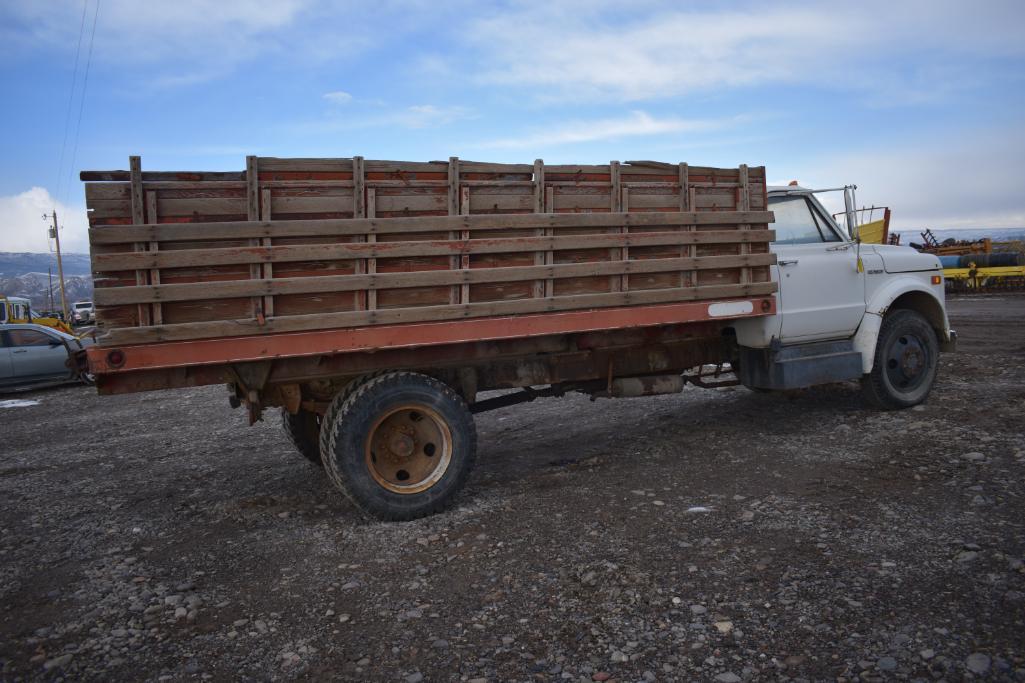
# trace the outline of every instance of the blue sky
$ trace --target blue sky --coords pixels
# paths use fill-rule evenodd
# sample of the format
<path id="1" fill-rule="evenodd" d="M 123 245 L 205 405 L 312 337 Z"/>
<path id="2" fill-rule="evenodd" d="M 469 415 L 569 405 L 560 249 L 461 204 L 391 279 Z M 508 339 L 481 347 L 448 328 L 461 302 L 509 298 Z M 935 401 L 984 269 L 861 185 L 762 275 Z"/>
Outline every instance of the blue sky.
<path id="1" fill-rule="evenodd" d="M 518 162 L 542 158 L 551 163 L 649 159 L 705 165 L 766 165 L 770 180 L 818 186 L 858 183 L 860 201 L 893 206 L 895 228 L 1025 226 L 1025 2 L 876 2 L 846 3 L 526 1 L 500 2 L 257 0 L 153 0 L 6 0 L 0 7 L 0 72 L 5 104 L 0 110 L 4 142 L 0 165 L 0 250 L 44 251 L 47 247 L 41 213 L 58 206 L 67 250 L 85 250 L 85 215 L 78 169 L 126 168 L 129 154 L 142 154 L 144 168 L 156 170 L 241 170 L 245 156 L 336 156 L 420 160 L 448 158 Z M 84 102 L 81 97 L 86 61 L 89 66 Z"/>

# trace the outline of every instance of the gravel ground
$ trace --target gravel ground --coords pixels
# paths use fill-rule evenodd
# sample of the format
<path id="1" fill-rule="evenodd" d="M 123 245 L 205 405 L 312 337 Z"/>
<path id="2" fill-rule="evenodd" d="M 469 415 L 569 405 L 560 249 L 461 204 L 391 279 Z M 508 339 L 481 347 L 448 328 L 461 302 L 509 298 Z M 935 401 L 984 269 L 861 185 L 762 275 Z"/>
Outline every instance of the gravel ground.
<path id="1" fill-rule="evenodd" d="M 0 397 L 39 403 L 0 408 L 3 448 L 0 457 L 0 676 L 5 680 L 212 680 L 561 681 L 1025 679 L 1025 296 L 1002 295 L 952 300 L 951 319 L 961 335 L 961 353 L 943 356 L 940 381 L 926 406 L 887 414 L 865 408 L 853 384 L 770 396 L 733 388 L 646 399 L 589 402 L 585 397 L 545 400 L 479 416 L 481 462 L 458 506 L 448 513 L 408 524 L 363 522 L 320 473 L 289 450 L 275 415 L 250 429 L 241 411 L 230 410 L 222 387 L 101 398 L 82 386 Z"/>

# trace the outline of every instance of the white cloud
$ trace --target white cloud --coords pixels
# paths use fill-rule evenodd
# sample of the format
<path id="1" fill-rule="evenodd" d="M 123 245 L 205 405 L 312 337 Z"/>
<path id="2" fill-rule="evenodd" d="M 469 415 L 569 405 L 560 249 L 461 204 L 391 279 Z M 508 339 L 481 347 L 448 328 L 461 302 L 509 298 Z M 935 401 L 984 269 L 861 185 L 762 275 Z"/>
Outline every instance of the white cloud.
<path id="1" fill-rule="evenodd" d="M 440 128 L 475 116 L 473 110 L 459 106 L 443 106 L 428 104 L 388 108 L 385 103 L 379 101 L 358 102 L 366 106 L 358 110 L 347 109 L 344 115 L 332 111 L 323 119 L 286 125 L 287 130 L 304 134 L 323 134 L 380 127 L 398 127 L 410 129 Z"/>
<path id="2" fill-rule="evenodd" d="M 353 97 L 350 93 L 342 91 L 333 91 L 324 94 L 322 97 L 330 103 L 339 105 L 346 104 L 352 101 Z"/>
<path id="3" fill-rule="evenodd" d="M 88 221 L 84 207 L 73 207 L 56 202 L 47 189 L 40 187 L 34 187 L 16 195 L 0 197 L 0 251 L 25 252 L 46 252 L 50 248 L 47 235 L 48 222 L 42 217 L 56 209 L 61 227 L 61 249 L 66 252 L 88 252 Z"/>
<path id="4" fill-rule="evenodd" d="M 439 106 L 427 104 L 411 106 L 393 116 L 395 122 L 408 128 L 426 128 L 444 126 L 459 120 L 470 118 L 473 114 L 469 109 L 459 106 Z"/>
<path id="5" fill-rule="evenodd" d="M 549 146 L 605 140 L 627 137 L 705 131 L 721 128 L 725 122 L 709 120 L 692 120 L 676 118 L 655 118 L 643 111 L 632 111 L 629 116 L 588 121 L 575 121 L 556 127 L 518 137 L 504 138 L 482 143 L 477 146 L 487 148 L 540 148 Z"/>
<path id="6" fill-rule="evenodd" d="M 598 2 L 585 4 L 571 0 L 549 0 L 518 4 L 475 21 L 462 34 L 475 51 L 468 65 L 480 85 L 521 86 L 542 99 L 580 99 L 636 101 L 669 97 L 716 88 L 785 83 L 810 83 L 843 89 L 853 86 L 888 103 L 907 94 L 917 101 L 930 92 L 930 74 L 918 70 L 909 55 L 929 53 L 930 70 L 956 67 L 966 59 L 1024 54 L 1025 44 L 1020 39 L 1020 26 L 1025 17 L 1025 4 L 1005 1 L 987 3 L 985 11 L 961 2 L 870 2 L 847 5 L 818 3 L 733 5 L 734 9 L 680 9 L 678 3 L 647 2 L 624 17 L 622 5 Z"/>

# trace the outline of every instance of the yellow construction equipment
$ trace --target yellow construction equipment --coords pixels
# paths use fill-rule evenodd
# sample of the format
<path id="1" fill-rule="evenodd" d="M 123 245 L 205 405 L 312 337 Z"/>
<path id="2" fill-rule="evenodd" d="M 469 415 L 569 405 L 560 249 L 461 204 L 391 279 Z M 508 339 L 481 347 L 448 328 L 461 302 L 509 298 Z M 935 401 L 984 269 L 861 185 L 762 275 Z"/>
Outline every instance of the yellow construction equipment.
<path id="1" fill-rule="evenodd" d="M 1025 266 L 1004 266 L 1006 267 L 962 268 L 946 268 L 943 272 L 949 290 L 965 292 L 976 291 L 991 291 L 995 289 L 1018 289 L 1025 285 Z"/>
<path id="2" fill-rule="evenodd" d="M 890 238 L 889 229 L 891 213 L 889 207 L 880 207 L 872 206 L 854 210 L 858 224 L 858 234 L 861 242 L 867 244 L 890 244 Z M 835 220 L 839 220 L 843 213 L 832 214 Z M 881 214 L 879 219 L 875 218 L 877 211 Z"/>
<path id="3" fill-rule="evenodd" d="M 32 310 L 30 302 L 27 298 L 11 296 L 0 295 L 0 323 L 31 323 L 49 327 L 74 335 L 72 328 L 66 322 L 54 317 L 41 316 Z"/>

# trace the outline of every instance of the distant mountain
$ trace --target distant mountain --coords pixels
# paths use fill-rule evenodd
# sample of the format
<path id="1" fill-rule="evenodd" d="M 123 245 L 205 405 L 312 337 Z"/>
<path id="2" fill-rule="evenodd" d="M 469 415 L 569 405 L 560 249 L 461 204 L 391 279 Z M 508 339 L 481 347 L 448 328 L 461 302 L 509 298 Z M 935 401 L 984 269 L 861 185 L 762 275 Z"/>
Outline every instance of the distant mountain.
<path id="1" fill-rule="evenodd" d="M 56 255 L 49 253 L 22 253 L 0 252 L 0 277 L 11 277 L 35 272 L 46 274 L 49 267 L 56 274 L 57 270 Z M 77 276 L 91 275 L 90 258 L 88 254 L 68 253 L 62 255 L 62 262 L 65 276 L 79 275 Z"/>
<path id="2" fill-rule="evenodd" d="M 29 298 L 36 311 L 50 309 L 51 301 L 54 308 L 60 308 L 60 294 L 58 272 L 55 255 L 46 253 L 18 253 L 0 252 L 0 294 Z M 93 287 L 89 258 L 88 254 L 62 254 L 65 282 L 65 290 L 69 306 L 76 301 L 92 299 Z"/>

